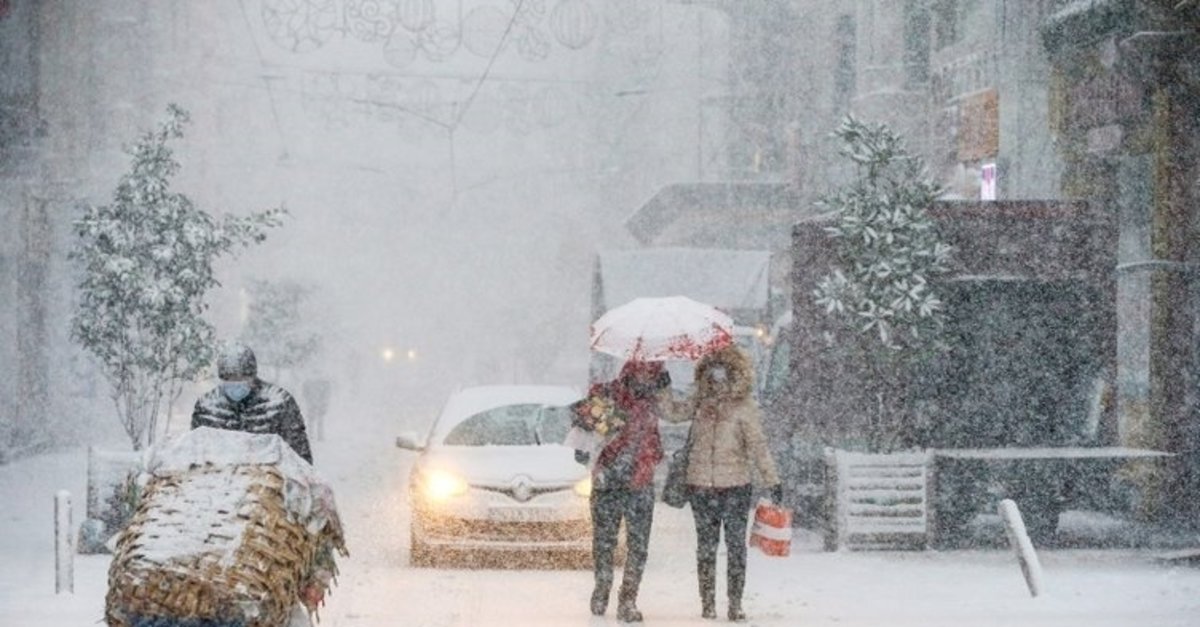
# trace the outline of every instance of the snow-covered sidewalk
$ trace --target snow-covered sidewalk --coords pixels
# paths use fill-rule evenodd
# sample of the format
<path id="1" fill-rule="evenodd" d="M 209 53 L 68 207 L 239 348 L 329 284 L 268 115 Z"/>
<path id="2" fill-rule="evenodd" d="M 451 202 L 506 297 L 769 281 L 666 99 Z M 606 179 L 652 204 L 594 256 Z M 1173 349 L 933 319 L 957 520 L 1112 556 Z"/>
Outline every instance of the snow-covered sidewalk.
<path id="1" fill-rule="evenodd" d="M 1029 596 L 1013 554 L 1006 550 L 928 552 L 824 553 L 816 536 L 801 534 L 789 558 L 767 558 L 752 549 L 746 603 L 751 625 L 905 626 L 1115 626 L 1160 627 L 1200 625 L 1200 568 L 1159 563 L 1154 552 L 1137 550 L 1061 550 L 1041 552 L 1046 592 L 1036 600 Z M 323 626 L 462 625 L 616 625 L 615 618 L 593 619 L 586 609 L 592 579 L 586 570 L 520 570 L 412 569 L 407 566 L 407 517 L 403 495 L 409 456 L 392 447 L 394 427 L 361 427 L 345 438 L 314 444 L 318 468 L 336 490 L 351 556 L 339 562 L 343 572 L 321 615 Z M 74 627 L 102 623 L 108 556 L 75 556 L 75 594 L 54 594 L 53 495 L 60 488 L 72 492 L 77 525 L 83 509 L 86 450 L 74 449 L 0 465 L 0 498 L 6 507 L 0 516 L 0 625 L 7 627 Z M 650 626 L 712 624 L 699 618 L 690 511 L 658 507 L 640 605 Z M 724 598 L 720 594 L 718 608 L 723 616 Z M 723 564 L 717 590 L 723 590 Z"/>

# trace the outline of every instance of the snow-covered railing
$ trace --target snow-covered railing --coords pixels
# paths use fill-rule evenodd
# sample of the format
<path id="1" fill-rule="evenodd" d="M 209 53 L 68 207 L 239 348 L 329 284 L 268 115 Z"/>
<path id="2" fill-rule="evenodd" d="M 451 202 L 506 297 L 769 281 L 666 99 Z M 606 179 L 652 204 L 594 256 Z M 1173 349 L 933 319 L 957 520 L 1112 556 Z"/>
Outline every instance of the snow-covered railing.
<path id="1" fill-rule="evenodd" d="M 1052 542 L 1057 532 L 1060 514 L 1077 504 L 1093 507 L 1095 502 L 1083 496 L 1093 491 L 1106 489 L 1110 476 L 1129 464 L 1156 464 L 1173 456 L 1171 452 L 1116 446 L 1015 446 L 1011 447 L 930 449 L 936 486 L 931 490 L 936 504 L 931 534 L 933 546 L 953 546 L 963 538 L 965 523 L 979 512 L 992 509 L 993 494 L 1003 494 L 1019 505 L 1025 528 L 1035 544 Z"/>
<path id="2" fill-rule="evenodd" d="M 832 501 L 832 541 L 826 544 L 833 549 L 923 549 L 929 544 L 929 502 L 930 454 L 926 452 L 879 454 L 857 453 L 827 448 L 826 454 Z"/>

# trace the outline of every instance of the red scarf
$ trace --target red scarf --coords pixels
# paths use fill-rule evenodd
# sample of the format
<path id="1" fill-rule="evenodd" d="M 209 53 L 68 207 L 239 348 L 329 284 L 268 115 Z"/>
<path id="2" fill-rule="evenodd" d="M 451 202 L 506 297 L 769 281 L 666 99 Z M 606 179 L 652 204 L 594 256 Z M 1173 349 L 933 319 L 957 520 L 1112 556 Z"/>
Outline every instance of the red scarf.
<path id="1" fill-rule="evenodd" d="M 656 397 L 643 398 L 636 396 L 624 384 L 625 378 L 613 383 L 610 389 L 615 399 L 616 404 L 628 417 L 628 421 L 613 440 L 600 451 L 596 461 L 596 468 L 606 468 L 620 455 L 630 447 L 635 447 L 633 472 L 629 487 L 633 489 L 643 488 L 652 484 L 656 466 L 664 457 L 658 425 L 659 411 Z"/>

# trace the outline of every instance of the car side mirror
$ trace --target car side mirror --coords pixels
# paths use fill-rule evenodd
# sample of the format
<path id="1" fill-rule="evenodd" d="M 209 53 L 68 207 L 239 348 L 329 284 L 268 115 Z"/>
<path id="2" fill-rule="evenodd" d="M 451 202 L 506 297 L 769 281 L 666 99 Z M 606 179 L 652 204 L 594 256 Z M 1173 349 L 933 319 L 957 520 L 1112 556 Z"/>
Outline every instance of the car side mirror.
<path id="1" fill-rule="evenodd" d="M 416 433 L 412 432 L 404 432 L 397 436 L 395 443 L 398 448 L 419 452 L 424 450 L 425 447 L 419 442 Z"/>

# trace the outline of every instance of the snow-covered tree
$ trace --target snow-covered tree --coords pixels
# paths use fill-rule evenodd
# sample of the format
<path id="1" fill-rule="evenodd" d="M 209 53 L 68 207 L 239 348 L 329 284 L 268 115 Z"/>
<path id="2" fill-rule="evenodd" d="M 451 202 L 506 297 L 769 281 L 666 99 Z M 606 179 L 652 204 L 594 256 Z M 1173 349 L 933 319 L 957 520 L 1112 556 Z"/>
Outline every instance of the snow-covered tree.
<path id="1" fill-rule="evenodd" d="M 250 299 L 246 324 L 241 337 L 242 341 L 254 350 L 260 364 L 274 368 L 277 378 L 279 370 L 302 367 L 313 357 L 320 347 L 321 339 L 319 335 L 305 326 L 304 307 L 310 295 L 310 289 L 297 282 L 288 280 L 271 281 L 265 280 L 253 280 L 250 284 L 249 295 Z"/>
<path id="2" fill-rule="evenodd" d="M 856 176 L 847 184 L 821 199 L 821 205 L 835 213 L 835 223 L 825 230 L 835 240 L 832 267 L 814 291 L 815 301 L 833 321 L 832 341 L 843 353 L 864 365 L 875 408 L 866 436 L 871 449 L 884 450 L 911 439 L 912 426 L 904 400 L 906 377 L 918 363 L 945 348 L 940 338 L 946 314 L 933 281 L 948 271 L 952 248 L 942 240 L 927 210 L 943 190 L 930 177 L 921 158 L 908 152 L 901 137 L 885 125 L 869 124 L 848 116 L 833 134 L 843 143 L 841 153 L 855 164 Z"/>
<path id="3" fill-rule="evenodd" d="M 266 229 L 280 225 L 285 210 L 277 208 L 243 217 L 226 215 L 218 219 L 198 207 L 185 195 L 171 190 L 171 179 L 180 169 L 169 142 L 181 137 L 189 114 L 177 106 L 169 105 L 167 118 L 154 129 L 146 132 L 126 151 L 131 157 L 130 170 L 121 176 L 109 205 L 89 206 L 73 226 L 77 239 L 70 254 L 80 269 L 76 306 L 71 323 L 71 337 L 94 357 L 110 386 L 117 413 L 136 451 L 154 442 L 160 419 L 181 392 L 185 382 L 195 380 L 213 359 L 214 329 L 204 318 L 207 291 L 218 285 L 213 268 L 215 259 L 266 239 Z"/>

